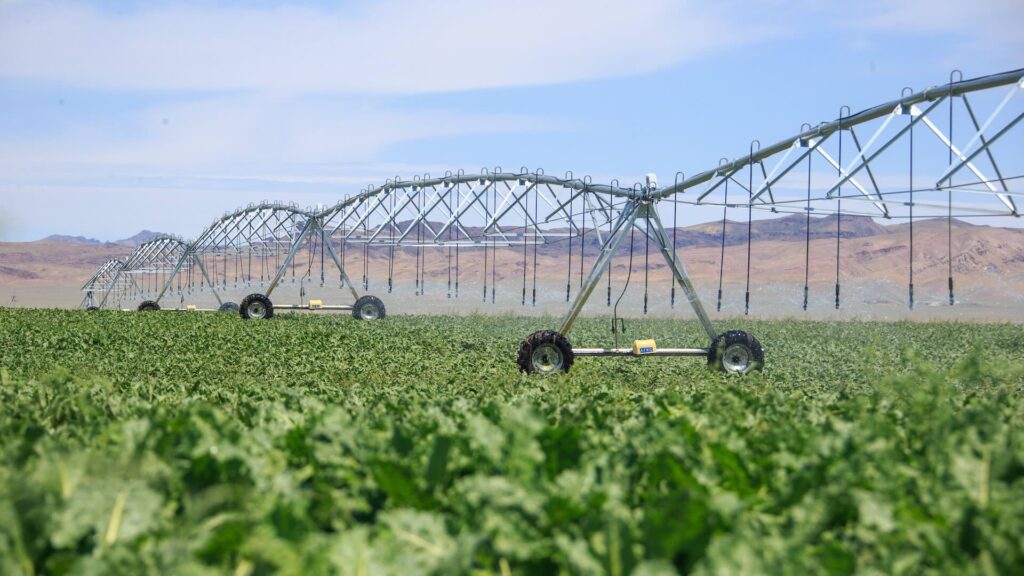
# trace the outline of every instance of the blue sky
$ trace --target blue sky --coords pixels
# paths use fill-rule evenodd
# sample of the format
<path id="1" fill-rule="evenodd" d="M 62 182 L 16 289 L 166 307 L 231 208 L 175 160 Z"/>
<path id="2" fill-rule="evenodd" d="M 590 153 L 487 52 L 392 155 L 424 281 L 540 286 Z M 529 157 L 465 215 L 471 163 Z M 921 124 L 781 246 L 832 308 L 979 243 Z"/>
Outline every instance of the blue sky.
<path id="1" fill-rule="evenodd" d="M 798 132 L 801 123 L 835 119 L 842 104 L 857 110 L 897 97 L 904 85 L 918 89 L 945 82 L 954 67 L 972 77 L 1024 66 L 1024 4 L 1018 0 L 861 2 L 793 1 L 753 2 L 526 0 L 520 2 L 401 0 L 382 2 L 39 2 L 0 0 L 0 239 L 22 241 L 62 232 L 113 240 L 146 228 L 192 236 L 223 211 L 263 198 L 325 205 L 389 177 L 499 166 L 516 171 L 520 166 L 630 182 L 654 171 L 666 182 L 678 170 L 695 173 L 743 154 L 752 138 L 771 143 Z M 694 214 L 690 222 L 714 217 Z"/>

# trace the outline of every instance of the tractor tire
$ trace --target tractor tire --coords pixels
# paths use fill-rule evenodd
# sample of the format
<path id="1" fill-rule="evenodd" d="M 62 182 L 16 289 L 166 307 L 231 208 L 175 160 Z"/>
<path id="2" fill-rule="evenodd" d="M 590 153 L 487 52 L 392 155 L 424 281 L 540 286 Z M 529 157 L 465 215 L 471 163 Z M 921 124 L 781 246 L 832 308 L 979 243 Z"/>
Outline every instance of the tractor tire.
<path id="1" fill-rule="evenodd" d="M 521 371 L 530 374 L 548 375 L 568 372 L 574 361 L 574 355 L 571 344 L 567 338 L 559 332 L 548 330 L 542 330 L 534 333 L 526 337 L 520 344 L 517 355 L 517 363 Z"/>
<path id="2" fill-rule="evenodd" d="M 265 295 L 258 293 L 254 293 L 247 296 L 242 300 L 239 311 L 240 315 L 243 319 L 266 320 L 271 319 L 274 314 L 274 309 L 271 300 Z"/>
<path id="3" fill-rule="evenodd" d="M 711 368 L 730 374 L 746 374 L 753 371 L 762 371 L 764 364 L 764 351 L 757 339 L 743 331 L 728 331 L 718 336 L 709 346 L 708 363 Z"/>
<path id="4" fill-rule="evenodd" d="M 375 296 L 369 295 L 364 295 L 357 299 L 352 310 L 352 316 L 357 320 L 366 321 L 379 320 L 385 318 L 386 311 L 383 302 Z"/>

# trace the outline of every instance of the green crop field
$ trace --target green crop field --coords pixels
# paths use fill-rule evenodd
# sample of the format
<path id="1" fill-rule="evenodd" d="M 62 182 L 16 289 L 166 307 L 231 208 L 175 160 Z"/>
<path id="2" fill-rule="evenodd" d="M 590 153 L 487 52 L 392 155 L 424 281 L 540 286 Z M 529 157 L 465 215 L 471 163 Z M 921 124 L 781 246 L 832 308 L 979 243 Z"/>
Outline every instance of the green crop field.
<path id="1" fill-rule="evenodd" d="M 233 315 L 0 310 L 0 574 L 674 574 L 833 573 L 837 574 L 1020 573 L 1024 552 L 1024 329 L 1011 325 L 770 321 L 730 324 L 755 334 L 766 347 L 767 365 L 760 375 L 723 376 L 694 359 L 579 359 L 570 374 L 548 378 L 520 375 L 513 361 L 519 339 L 553 319 L 402 316 L 359 323 L 346 316 L 282 316 L 266 322 L 243 322 Z M 629 323 L 629 338 L 653 336 L 663 345 L 706 345 L 692 324 L 660 320 Z M 574 342 L 610 345 L 607 321 L 583 319 L 573 334 Z"/>

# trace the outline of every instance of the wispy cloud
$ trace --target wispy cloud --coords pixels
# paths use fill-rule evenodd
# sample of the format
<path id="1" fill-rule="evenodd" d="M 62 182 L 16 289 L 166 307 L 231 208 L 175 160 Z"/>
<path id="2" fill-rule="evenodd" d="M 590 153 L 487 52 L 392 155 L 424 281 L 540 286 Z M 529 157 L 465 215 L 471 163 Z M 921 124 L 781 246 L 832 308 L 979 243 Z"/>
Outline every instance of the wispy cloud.
<path id="1" fill-rule="evenodd" d="M 1024 19 L 1024 3 L 1019 0 L 975 0 L 968 2 L 956 0 L 906 0 L 896 3 L 886 0 L 866 0 L 858 5 L 857 14 L 852 15 L 847 11 L 836 13 L 834 21 L 838 26 L 869 33 L 878 32 L 889 32 L 905 34 L 910 38 L 917 35 L 946 35 L 949 43 L 957 47 L 957 58 L 936 54 L 936 57 L 954 64 L 958 61 L 972 60 L 979 56 L 997 55 L 1012 58 L 1024 58 L 1024 38 L 1020 33 L 1020 26 Z"/>
<path id="2" fill-rule="evenodd" d="M 427 109 L 397 110 L 370 103 L 336 99 L 328 100 L 250 94 L 204 97 L 182 103 L 157 105 L 126 116 L 113 125 L 85 122 L 65 127 L 60 138 L 0 140 L 0 150 L 8 177 L 34 169 L 34 159 L 52 165 L 54 157 L 69 165 L 144 166 L 158 169 L 164 167 L 203 169 L 212 165 L 260 164 L 358 163 L 376 159 L 384 146 L 426 138 L 439 138 L 471 134 L 510 133 L 551 129 L 556 123 L 533 117 L 513 114 L 476 114 Z"/>
<path id="3" fill-rule="evenodd" d="M 464 0 L 402 0 L 360 5 L 342 12 L 309 7 L 169 6 L 114 12 L 84 5 L 13 3 L 0 9 L 0 53 L 17 57 L 0 57 L 0 76 L 49 80 L 90 87 L 159 90 L 225 90 L 252 89 L 277 92 L 416 93 L 555 83 L 639 74 L 655 70 L 722 48 L 756 41 L 770 33 L 752 14 L 693 1 L 641 0 L 630 2 L 595 2 L 588 0 L 526 0 L 519 2 Z"/>

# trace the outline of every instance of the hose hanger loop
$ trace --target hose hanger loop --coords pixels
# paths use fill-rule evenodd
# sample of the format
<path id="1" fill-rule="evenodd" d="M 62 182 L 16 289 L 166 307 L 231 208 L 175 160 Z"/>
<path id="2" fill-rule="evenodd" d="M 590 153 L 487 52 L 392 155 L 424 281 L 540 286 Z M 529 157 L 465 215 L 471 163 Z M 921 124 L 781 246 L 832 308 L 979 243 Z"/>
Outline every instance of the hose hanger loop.
<path id="1" fill-rule="evenodd" d="M 806 147 L 810 146 L 811 136 L 804 136 L 811 131 L 813 127 L 810 123 L 804 122 L 806 123 L 802 123 L 799 132 L 800 136 L 798 140 L 800 147 Z"/>
<path id="2" fill-rule="evenodd" d="M 519 186 L 525 186 L 528 181 L 528 177 L 530 173 L 528 167 L 524 166 L 521 166 L 518 173 L 518 177 L 517 181 Z"/>

